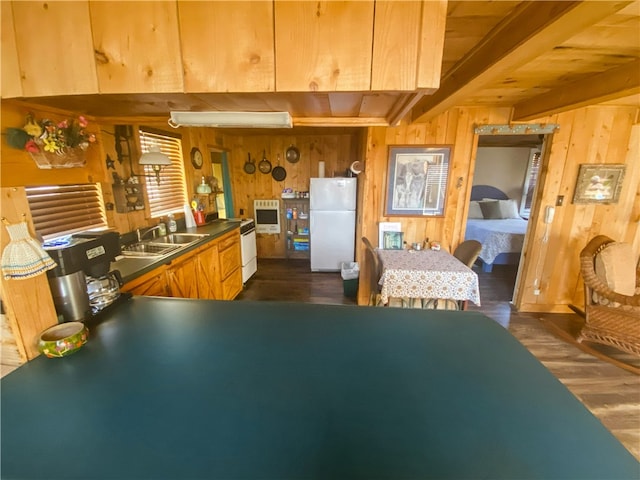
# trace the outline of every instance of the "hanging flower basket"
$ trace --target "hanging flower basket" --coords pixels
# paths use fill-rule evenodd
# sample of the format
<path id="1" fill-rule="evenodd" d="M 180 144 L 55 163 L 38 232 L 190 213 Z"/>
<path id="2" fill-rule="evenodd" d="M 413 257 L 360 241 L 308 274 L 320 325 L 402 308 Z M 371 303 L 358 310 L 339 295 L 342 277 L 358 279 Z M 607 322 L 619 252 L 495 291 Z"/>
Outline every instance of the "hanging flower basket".
<path id="1" fill-rule="evenodd" d="M 83 116 L 79 116 L 77 120 L 66 120 L 56 123 L 47 119 L 36 121 L 31 113 L 27 117 L 26 124 L 21 128 L 7 128 L 7 143 L 13 147 L 26 150 L 31 156 L 39 169 L 84 167 L 86 163 L 85 153 L 90 144 L 96 142 L 96 135 L 86 131 L 87 121 Z"/>
<path id="2" fill-rule="evenodd" d="M 82 167 L 86 165 L 86 148 L 78 147 L 66 147 L 54 152 L 47 152 L 43 150 L 36 152 L 29 152 L 37 167 L 41 169 L 66 168 Z"/>

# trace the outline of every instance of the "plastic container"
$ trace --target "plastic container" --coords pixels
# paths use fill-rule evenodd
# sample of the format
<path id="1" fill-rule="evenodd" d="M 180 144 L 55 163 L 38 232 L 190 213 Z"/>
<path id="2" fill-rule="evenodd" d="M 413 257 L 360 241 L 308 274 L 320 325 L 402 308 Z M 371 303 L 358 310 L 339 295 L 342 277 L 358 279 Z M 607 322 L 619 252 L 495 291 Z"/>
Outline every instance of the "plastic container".
<path id="1" fill-rule="evenodd" d="M 177 224 L 173 215 L 174 214 L 169 214 L 168 217 L 168 229 L 170 233 L 173 233 L 177 231 Z"/>
<path id="2" fill-rule="evenodd" d="M 344 296 L 351 298 L 355 298 L 357 295 L 359 279 L 359 266 L 358 262 L 343 262 L 341 265 L 341 275 L 343 279 L 343 290 Z"/>

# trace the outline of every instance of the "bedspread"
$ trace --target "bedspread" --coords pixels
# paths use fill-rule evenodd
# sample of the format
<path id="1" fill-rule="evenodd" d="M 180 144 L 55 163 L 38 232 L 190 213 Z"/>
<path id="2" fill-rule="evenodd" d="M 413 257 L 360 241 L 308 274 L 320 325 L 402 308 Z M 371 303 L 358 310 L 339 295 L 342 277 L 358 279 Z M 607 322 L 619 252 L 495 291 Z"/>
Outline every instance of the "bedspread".
<path id="1" fill-rule="evenodd" d="M 506 219 L 492 220 L 468 219 L 465 240 L 474 239 L 482 243 L 482 249 L 479 256 L 485 263 L 492 264 L 498 255 L 505 253 L 514 253 L 521 252 L 527 227 L 527 221 L 523 219 Z"/>

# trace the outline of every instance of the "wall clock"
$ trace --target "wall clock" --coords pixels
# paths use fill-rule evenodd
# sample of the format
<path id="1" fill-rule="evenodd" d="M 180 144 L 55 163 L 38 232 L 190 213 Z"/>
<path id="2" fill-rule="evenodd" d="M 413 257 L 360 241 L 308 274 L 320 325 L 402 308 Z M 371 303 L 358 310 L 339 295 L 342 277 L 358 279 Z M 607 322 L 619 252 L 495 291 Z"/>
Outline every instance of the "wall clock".
<path id="1" fill-rule="evenodd" d="M 191 149 L 191 161 L 194 168 L 198 169 L 202 168 L 203 164 L 203 157 L 201 152 L 199 148 L 195 147 Z"/>

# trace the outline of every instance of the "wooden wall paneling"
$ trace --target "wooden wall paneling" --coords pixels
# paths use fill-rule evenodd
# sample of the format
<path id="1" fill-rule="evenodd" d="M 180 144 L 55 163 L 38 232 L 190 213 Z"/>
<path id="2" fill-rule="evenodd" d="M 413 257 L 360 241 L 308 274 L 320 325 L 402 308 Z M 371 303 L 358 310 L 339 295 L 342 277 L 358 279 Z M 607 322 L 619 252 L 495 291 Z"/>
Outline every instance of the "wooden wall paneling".
<path id="1" fill-rule="evenodd" d="M 1 22 L 0 31 L 1 47 L 0 52 L 2 60 L 1 77 L 1 97 L 6 98 L 19 97 L 23 95 L 21 80 L 21 76 L 17 50 L 12 8 L 12 2 L 4 1 L 0 3 L 0 16 Z"/>
<path id="2" fill-rule="evenodd" d="M 361 91 L 370 89 L 370 82 L 374 11 L 374 1 L 360 1 L 334 2 L 329 1 L 307 2 L 293 2 L 276 0 L 275 7 L 276 90 L 281 92 L 308 91 Z"/>
<path id="3" fill-rule="evenodd" d="M 640 157 L 640 124 L 633 124 L 631 132 L 629 146 L 626 157 L 626 161 L 627 169 L 625 175 L 625 183 L 621 192 L 621 202 L 630 205 L 630 221 L 628 222 L 627 229 L 621 240 L 631 244 L 634 252 L 640 253 L 640 163 L 638 160 Z"/>
<path id="4" fill-rule="evenodd" d="M 319 161 L 325 161 L 327 177 L 335 175 L 344 176 L 349 165 L 357 158 L 358 151 L 355 134 L 275 135 L 257 135 L 234 137 L 231 141 L 232 172 L 234 177 L 234 205 L 237 211 L 244 208 L 246 216 L 253 216 L 253 199 L 281 199 L 282 190 L 287 187 L 297 191 L 309 191 L 309 178 L 318 176 L 317 166 Z M 271 174 L 263 174 L 258 170 L 253 174 L 246 174 L 243 169 L 249 152 L 258 166 L 264 151 L 273 168 L 278 165 L 278 155 L 280 155 L 280 165 L 285 168 L 287 175 L 285 180 L 281 182 L 275 181 Z M 258 258 L 284 257 L 286 236 L 282 235 L 257 235 Z M 291 145 L 296 146 L 300 152 L 300 160 L 294 164 L 287 162 L 285 158 L 286 149 Z"/>
<path id="5" fill-rule="evenodd" d="M 102 173 L 99 166 L 100 158 L 100 148 L 95 145 L 91 145 L 86 152 L 87 164 L 84 168 L 42 169 L 38 168 L 28 152 L 10 147 L 4 140 L 1 145 L 2 161 L 2 166 L 0 170 L 1 186 L 6 187 L 82 183 L 100 181 Z M 56 121 L 72 118 L 76 119 L 79 114 L 69 112 L 65 113 L 51 110 L 47 111 L 30 108 L 18 102 L 14 102 L 10 101 L 2 101 L 1 122 L 3 127 L 21 128 L 25 125 L 27 114 L 32 112 L 37 120 L 47 118 Z M 99 133 L 100 125 L 87 116 L 89 123 L 88 132 Z"/>
<path id="6" fill-rule="evenodd" d="M 356 257 L 360 262 L 360 278 L 358 294 L 358 304 L 367 305 L 369 296 L 369 284 L 367 280 L 369 278 L 371 265 L 365 262 L 364 247 L 361 240 L 362 235 L 367 237 L 374 247 L 378 246 L 378 224 L 383 218 L 386 172 L 386 159 L 387 149 L 385 138 L 388 129 L 381 127 L 372 127 L 367 130 L 365 157 L 365 169 L 359 176 L 359 187 L 362 191 L 361 195 L 362 203 L 360 234 L 356 240 Z"/>
<path id="7" fill-rule="evenodd" d="M 40 354 L 37 349 L 37 337 L 45 329 L 56 324 L 58 320 L 46 274 L 44 273 L 35 277 L 19 280 L 5 280 L 3 276 L 0 281 L 2 300 L 6 307 L 9 322 L 21 355 L 28 361 Z M 19 187 L 1 188 L 0 214 L 11 224 L 27 221 L 32 237 L 34 232 L 32 221 L 24 188 Z M 6 228 L 1 226 L 0 244 L 3 252 L 10 240 Z"/>
<path id="8" fill-rule="evenodd" d="M 61 2 L 16 2 L 12 2 L 17 47 L 22 79 L 23 96 L 38 96 L 97 93 L 98 85 L 94 57 L 88 1 Z M 116 15 L 116 22 L 124 21 L 125 15 Z"/>
<path id="9" fill-rule="evenodd" d="M 519 273 L 522 279 L 519 285 L 515 302 L 517 307 L 525 311 L 541 311 L 548 304 L 553 303 L 550 296 L 565 289 L 574 290 L 575 282 L 571 285 L 566 285 L 569 281 L 565 272 L 577 267 L 577 258 L 573 260 L 566 250 L 567 237 L 561 240 L 553 230 L 557 229 L 569 233 L 573 224 L 568 207 L 571 203 L 573 192 L 565 195 L 564 207 L 557 207 L 553 227 L 549 227 L 548 243 L 543 242 L 546 227 L 542 220 L 545 205 L 555 204 L 556 196 L 563 193 L 563 185 L 568 184 L 567 175 L 575 180 L 575 173 L 569 173 L 574 167 L 567 168 L 569 147 L 573 143 L 575 134 L 573 127 L 574 113 L 564 116 L 565 122 L 559 118 L 547 119 L 552 123 L 562 122 L 561 127 L 546 143 L 536 196 L 534 204 L 541 206 L 533 211 L 529 219 L 529 229 L 524 248 L 526 262 Z M 536 279 L 541 291 L 539 296 L 534 295 Z M 576 267 L 569 266 L 576 261 Z"/>
<path id="10" fill-rule="evenodd" d="M 135 219 L 140 215 L 139 212 L 118 213 L 115 208 L 115 198 L 113 193 L 114 173 L 124 180 L 128 179 L 131 175 L 128 158 L 124 158 L 122 163 L 118 162 L 118 157 L 115 146 L 115 127 L 112 125 L 102 125 L 98 138 L 103 154 L 105 172 L 102 178 L 102 190 L 105 206 L 109 203 L 114 204 L 113 210 L 106 210 L 107 219 L 109 226 L 115 228 L 118 232 L 123 233 L 135 230 L 135 228 L 144 226 L 144 223 L 138 225 Z M 113 168 L 107 168 L 106 163 L 107 154 L 113 162 Z M 134 147 L 133 140 L 130 145 Z"/>
<path id="11" fill-rule="evenodd" d="M 91 64 L 96 66 L 100 93 L 123 93 L 180 92 L 184 91 L 176 1 L 140 2 L 94 1 L 90 2 L 91 24 L 94 39 L 88 43 L 95 49 L 95 58 L 92 51 Z M 78 2 L 71 2 L 75 10 Z M 68 89 L 66 93 L 71 92 L 76 90 Z"/>
<path id="12" fill-rule="evenodd" d="M 369 296 L 369 267 L 365 261 L 365 250 L 362 242 L 365 204 L 364 197 L 365 193 L 366 173 L 367 167 L 366 156 L 368 141 L 368 130 L 362 129 L 356 137 L 354 149 L 362 167 L 362 173 L 358 175 L 356 209 L 356 224 L 355 247 L 355 261 L 359 262 L 360 270 L 360 278 L 357 296 L 357 305 L 367 305 Z M 367 205 L 366 209 L 370 208 Z"/>
<path id="13" fill-rule="evenodd" d="M 180 131 L 182 135 L 182 151 L 186 185 L 187 187 L 187 196 L 190 201 L 197 193 L 196 188 L 202 181 L 202 177 L 205 176 L 205 181 L 213 175 L 213 170 L 210 152 L 210 146 L 213 148 L 220 148 L 214 144 L 215 138 L 214 129 L 203 127 L 197 128 L 181 128 Z M 201 169 L 196 169 L 191 162 L 191 152 L 192 148 L 199 148 L 203 156 L 203 165 Z"/>
<path id="14" fill-rule="evenodd" d="M 467 114 L 467 112 L 459 109 L 455 109 L 447 114 L 447 133 L 445 144 L 452 146 L 452 152 L 450 168 L 449 184 L 446 207 L 453 217 L 453 222 L 447 235 L 449 251 L 453 251 L 464 239 L 471 187 L 475 165 L 477 149 L 477 135 L 474 134 L 475 116 Z"/>
<path id="15" fill-rule="evenodd" d="M 422 2 L 412 1 L 376 1 L 373 37 L 373 48 L 371 68 L 371 90 L 414 90 L 416 86 L 417 68 L 419 53 L 418 46 L 422 36 L 421 28 L 422 18 Z M 444 36 L 443 29 L 440 35 Z"/>
<path id="16" fill-rule="evenodd" d="M 249 2 L 178 2 L 178 9 L 186 92 L 269 92 L 275 90 L 275 70 L 273 16 L 273 3 L 269 1 L 253 1 Z"/>

